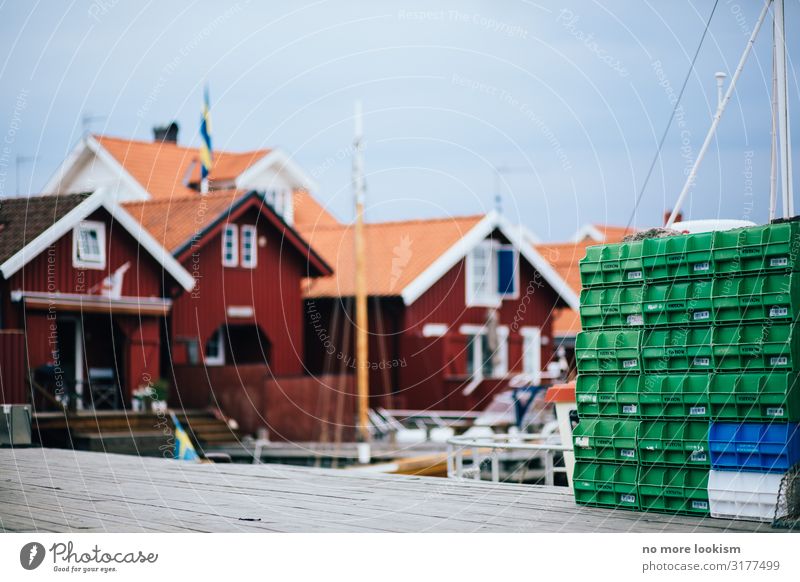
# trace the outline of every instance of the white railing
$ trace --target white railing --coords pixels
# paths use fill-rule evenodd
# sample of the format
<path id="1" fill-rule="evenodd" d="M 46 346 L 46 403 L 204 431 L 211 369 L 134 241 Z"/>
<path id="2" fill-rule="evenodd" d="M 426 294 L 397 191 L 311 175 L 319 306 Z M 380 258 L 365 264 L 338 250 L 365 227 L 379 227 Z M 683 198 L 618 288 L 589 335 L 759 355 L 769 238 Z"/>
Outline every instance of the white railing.
<path id="1" fill-rule="evenodd" d="M 560 444 L 529 441 L 542 441 L 553 435 L 533 434 L 499 434 L 499 435 L 475 437 L 454 437 L 447 440 L 447 473 L 449 478 L 481 480 L 482 474 L 481 467 L 486 460 L 490 460 L 491 482 L 500 482 L 500 463 L 503 458 L 522 463 L 527 463 L 537 457 L 542 460 L 545 485 L 554 485 L 554 473 L 567 473 L 565 466 L 555 466 L 554 454 L 572 451 L 573 449 Z M 523 454 L 512 457 L 511 453 L 516 451 Z M 465 453 L 469 458 L 469 463 L 465 463 Z"/>

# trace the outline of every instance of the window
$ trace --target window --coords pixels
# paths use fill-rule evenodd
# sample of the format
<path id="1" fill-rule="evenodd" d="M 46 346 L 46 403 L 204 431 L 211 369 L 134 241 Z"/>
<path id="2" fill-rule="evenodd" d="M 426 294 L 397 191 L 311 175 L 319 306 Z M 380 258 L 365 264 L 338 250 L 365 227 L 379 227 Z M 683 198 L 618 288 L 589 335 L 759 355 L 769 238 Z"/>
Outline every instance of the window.
<path id="1" fill-rule="evenodd" d="M 205 351 L 205 356 L 204 360 L 207 366 L 220 366 L 225 364 L 225 349 L 223 328 L 220 328 L 211 336 L 206 344 Z"/>
<path id="2" fill-rule="evenodd" d="M 222 238 L 222 262 L 224 267 L 234 267 L 238 266 L 238 230 L 236 225 L 228 224 L 224 226 Z"/>
<path id="3" fill-rule="evenodd" d="M 271 208 L 289 224 L 293 224 L 293 199 L 291 190 L 283 188 L 269 189 L 264 191 L 264 199 Z"/>
<path id="4" fill-rule="evenodd" d="M 493 240 L 485 240 L 476 246 L 467 256 L 467 280 L 466 300 L 468 306 L 488 306 L 495 307 L 499 305 L 503 298 L 515 298 L 519 296 L 519 285 L 518 252 L 513 246 L 500 244 Z"/>
<path id="5" fill-rule="evenodd" d="M 529 379 L 530 383 L 537 386 L 541 384 L 541 348 L 542 344 L 540 327 L 524 327 L 520 330 L 523 337 L 523 372 Z"/>
<path id="6" fill-rule="evenodd" d="M 467 359 L 467 375 L 472 376 L 477 376 L 489 378 L 497 378 L 506 375 L 508 371 L 508 328 L 500 325 L 497 330 L 497 348 L 493 354 L 490 345 L 490 341 L 485 327 L 469 325 L 461 326 L 461 333 L 468 336 L 466 355 Z"/>
<path id="7" fill-rule="evenodd" d="M 105 225 L 101 222 L 89 221 L 83 221 L 77 225 L 73 231 L 73 266 L 81 268 L 104 269 L 106 265 Z"/>
<path id="8" fill-rule="evenodd" d="M 251 225 L 245 225 L 241 227 L 241 267 L 254 268 L 257 266 L 257 231 L 255 226 Z"/>

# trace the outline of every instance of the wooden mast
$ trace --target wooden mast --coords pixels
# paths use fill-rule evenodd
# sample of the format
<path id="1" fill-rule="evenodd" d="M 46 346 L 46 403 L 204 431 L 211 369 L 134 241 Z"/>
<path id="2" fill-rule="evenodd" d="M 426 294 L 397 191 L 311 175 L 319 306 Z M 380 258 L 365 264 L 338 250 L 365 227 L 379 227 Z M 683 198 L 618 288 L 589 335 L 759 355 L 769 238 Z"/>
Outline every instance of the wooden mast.
<path id="1" fill-rule="evenodd" d="M 369 404 L 368 399 L 369 395 L 368 330 L 366 271 L 366 263 L 364 233 L 364 204 L 365 192 L 363 158 L 363 127 L 361 102 L 357 101 L 355 107 L 355 127 L 353 169 L 353 184 L 355 196 L 356 212 L 355 237 L 356 281 L 356 369 L 358 413 L 358 440 L 363 443 L 369 443 L 368 410 Z"/>

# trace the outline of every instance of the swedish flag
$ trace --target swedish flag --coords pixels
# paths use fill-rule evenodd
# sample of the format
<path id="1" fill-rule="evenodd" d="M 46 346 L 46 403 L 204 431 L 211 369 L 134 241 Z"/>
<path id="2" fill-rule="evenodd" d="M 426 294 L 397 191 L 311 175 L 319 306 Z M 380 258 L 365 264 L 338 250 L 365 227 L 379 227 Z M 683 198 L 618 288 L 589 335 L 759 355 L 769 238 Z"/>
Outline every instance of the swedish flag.
<path id="1" fill-rule="evenodd" d="M 204 99 L 200 129 L 201 141 L 200 153 L 201 169 L 201 177 L 205 188 L 207 188 L 207 180 L 213 164 L 211 136 L 211 128 L 210 111 L 208 86 L 206 85 L 204 92 Z"/>
<path id="2" fill-rule="evenodd" d="M 189 437 L 178 420 L 174 412 L 170 412 L 174 427 L 175 435 L 174 458 L 180 460 L 197 460 L 199 457 Z"/>

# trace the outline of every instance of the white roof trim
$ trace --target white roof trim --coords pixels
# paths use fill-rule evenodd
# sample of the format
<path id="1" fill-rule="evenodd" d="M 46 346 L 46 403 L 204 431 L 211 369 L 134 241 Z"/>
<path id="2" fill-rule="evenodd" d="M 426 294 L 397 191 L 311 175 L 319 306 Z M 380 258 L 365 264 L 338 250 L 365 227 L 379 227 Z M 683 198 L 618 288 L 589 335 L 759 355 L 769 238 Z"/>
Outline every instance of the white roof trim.
<path id="1" fill-rule="evenodd" d="M 148 200 L 152 198 L 149 192 L 126 170 L 124 166 L 111 155 L 92 135 L 86 137 L 87 147 L 102 161 L 108 165 L 114 170 L 119 171 L 120 180 L 138 195 L 138 200 Z"/>
<path id="2" fill-rule="evenodd" d="M 9 278 L 31 260 L 43 252 L 52 244 L 68 233 L 82 220 L 100 207 L 104 207 L 121 226 L 134 237 L 137 241 L 154 259 L 188 291 L 194 288 L 195 280 L 191 274 L 179 264 L 169 252 L 165 249 L 126 211 L 112 200 L 112 191 L 101 188 L 92 194 L 7 260 L 0 267 L 0 271 L 5 279 Z"/>
<path id="3" fill-rule="evenodd" d="M 518 228 L 523 238 L 528 240 L 527 241 L 532 244 L 540 244 L 542 241 L 534 232 L 523 225 L 519 225 Z"/>
<path id="4" fill-rule="evenodd" d="M 113 202 L 109 202 L 104 205 L 117 223 L 123 226 L 154 259 L 187 291 L 191 291 L 194 287 L 196 282 L 194 277 L 182 266 L 177 261 L 170 252 L 163 247 L 141 224 L 119 205 Z"/>
<path id="5" fill-rule="evenodd" d="M 604 234 L 592 224 L 585 224 L 576 231 L 572 238 L 572 242 L 580 242 L 588 238 L 598 242 L 604 242 L 605 238 Z"/>
<path id="6" fill-rule="evenodd" d="M 78 222 L 102 206 L 104 193 L 98 190 L 70 211 L 0 265 L 0 271 L 5 279 L 9 278 L 31 260 L 47 249 L 52 244 L 72 230 Z"/>
<path id="7" fill-rule="evenodd" d="M 42 192 L 50 194 L 69 192 L 69 187 L 64 188 L 64 183 L 70 175 L 74 167 L 85 153 L 90 153 L 107 166 L 119 176 L 119 180 L 123 183 L 134 193 L 135 197 L 128 200 L 148 200 L 152 197 L 142 185 L 91 135 L 86 135 L 75 147 L 45 186 Z"/>
<path id="8" fill-rule="evenodd" d="M 41 192 L 44 194 L 55 194 L 62 190 L 62 186 L 70 172 L 84 154 L 90 152 L 83 137 L 69 153 L 43 188 Z"/>
<path id="9" fill-rule="evenodd" d="M 494 213 L 490 213 L 481 220 L 449 249 L 441 255 L 426 269 L 407 286 L 400 293 L 405 305 L 410 305 L 416 300 L 460 261 L 466 256 L 468 252 L 489 235 L 496 227 Z"/>
<path id="10" fill-rule="evenodd" d="M 235 178 L 235 184 L 237 188 L 248 188 L 248 180 L 250 180 L 259 173 L 274 166 L 278 166 L 279 171 L 287 173 L 297 188 L 301 188 L 310 191 L 318 191 L 318 186 L 314 180 L 310 177 L 287 155 L 282 150 L 275 149 L 253 164 L 238 176 Z"/>
<path id="11" fill-rule="evenodd" d="M 468 252 L 495 230 L 499 230 L 528 262 L 533 266 L 564 301 L 572 308 L 578 310 L 579 298 L 553 268 L 533 247 L 523 234 L 506 219 L 493 211 L 487 215 L 448 250 L 444 253 L 402 291 L 401 296 L 406 305 L 410 305 L 429 289 L 444 275 L 466 256 Z"/>

